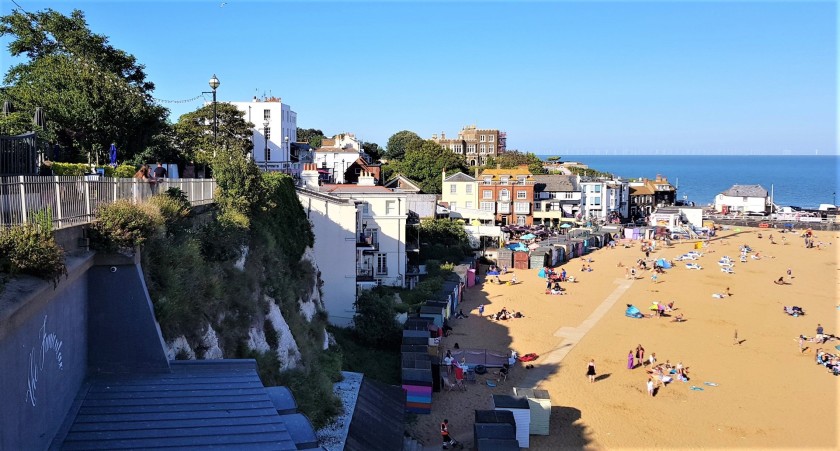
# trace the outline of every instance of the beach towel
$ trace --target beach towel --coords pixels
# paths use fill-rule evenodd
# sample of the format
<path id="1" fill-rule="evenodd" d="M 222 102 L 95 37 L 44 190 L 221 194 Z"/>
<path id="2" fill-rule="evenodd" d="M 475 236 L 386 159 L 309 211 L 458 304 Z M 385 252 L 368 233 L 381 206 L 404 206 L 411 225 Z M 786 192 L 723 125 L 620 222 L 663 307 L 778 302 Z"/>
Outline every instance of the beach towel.
<path id="1" fill-rule="evenodd" d="M 714 386 L 712 387 L 718 386 L 718 384 L 713 382 L 704 382 L 705 385 L 710 386 Z"/>
<path id="2" fill-rule="evenodd" d="M 703 391 L 705 390 L 701 387 L 695 386 L 691 386 L 690 389 L 696 391 Z"/>
<path id="3" fill-rule="evenodd" d="M 486 379 L 486 385 L 490 387 L 495 387 L 498 385 L 493 381 L 488 379 L 487 381 Z"/>

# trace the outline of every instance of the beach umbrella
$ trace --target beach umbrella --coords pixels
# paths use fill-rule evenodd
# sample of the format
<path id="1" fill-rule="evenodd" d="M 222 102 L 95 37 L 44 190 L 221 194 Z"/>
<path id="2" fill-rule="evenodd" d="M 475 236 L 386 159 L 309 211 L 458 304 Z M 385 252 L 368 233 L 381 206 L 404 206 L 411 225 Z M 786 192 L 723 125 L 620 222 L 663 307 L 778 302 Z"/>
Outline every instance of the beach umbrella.
<path id="1" fill-rule="evenodd" d="M 572 226 L 572 225 L 568 223 L 564 223 L 559 227 L 564 228 L 571 228 Z"/>
<path id="2" fill-rule="evenodd" d="M 113 168 L 117 166 L 117 149 L 114 143 L 112 143 L 109 150 L 110 164 Z"/>
<path id="3" fill-rule="evenodd" d="M 35 112 L 33 119 L 34 126 L 44 129 L 46 126 L 46 119 L 45 114 L 42 107 L 36 107 Z"/>
<path id="4" fill-rule="evenodd" d="M 529 233 L 520 237 L 520 239 L 525 240 L 531 240 L 536 238 L 536 236 L 530 233 Z"/>

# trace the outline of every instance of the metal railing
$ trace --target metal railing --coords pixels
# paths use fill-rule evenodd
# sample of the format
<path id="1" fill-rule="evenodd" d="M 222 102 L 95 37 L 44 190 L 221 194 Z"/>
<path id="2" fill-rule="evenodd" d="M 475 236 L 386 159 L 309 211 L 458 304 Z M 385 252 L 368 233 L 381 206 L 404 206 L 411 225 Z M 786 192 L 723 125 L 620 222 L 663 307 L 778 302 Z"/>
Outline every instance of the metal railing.
<path id="1" fill-rule="evenodd" d="M 9 176 L 0 178 L 0 226 L 7 227 L 31 222 L 36 215 L 49 211 L 55 230 L 91 222 L 100 206 L 112 203 L 119 199 L 127 199 L 136 204 L 144 202 L 154 195 L 165 193 L 169 188 L 176 187 L 183 191 L 192 205 L 201 205 L 214 202 L 214 193 L 217 182 L 213 179 L 162 179 L 155 182 L 121 178 L 101 178 L 97 176 Z"/>

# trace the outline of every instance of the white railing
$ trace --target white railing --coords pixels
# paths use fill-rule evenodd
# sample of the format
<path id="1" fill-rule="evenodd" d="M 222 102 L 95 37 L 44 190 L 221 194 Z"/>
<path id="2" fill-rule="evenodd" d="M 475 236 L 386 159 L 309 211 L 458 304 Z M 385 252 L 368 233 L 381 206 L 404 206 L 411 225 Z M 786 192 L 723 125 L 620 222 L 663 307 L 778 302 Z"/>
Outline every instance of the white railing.
<path id="1" fill-rule="evenodd" d="M 0 178 L 0 226 L 5 227 L 31 222 L 34 216 L 47 210 L 51 212 L 54 229 L 59 229 L 87 223 L 92 221 L 98 208 L 103 205 L 111 203 L 119 199 L 127 199 L 135 203 L 144 202 L 156 194 L 162 194 L 172 187 L 180 188 L 193 206 L 214 203 L 215 179 L 163 179 L 153 183 L 137 179 L 113 178 L 101 178 L 97 176 L 9 176 Z"/>

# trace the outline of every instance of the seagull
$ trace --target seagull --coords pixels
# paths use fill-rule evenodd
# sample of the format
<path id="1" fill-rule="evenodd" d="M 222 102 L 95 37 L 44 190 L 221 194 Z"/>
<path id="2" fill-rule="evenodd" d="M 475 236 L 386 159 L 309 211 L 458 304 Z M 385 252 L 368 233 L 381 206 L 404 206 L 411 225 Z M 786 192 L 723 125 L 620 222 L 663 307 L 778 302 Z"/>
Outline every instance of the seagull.
<path id="1" fill-rule="evenodd" d="M 220 4 L 220 8 L 224 7 L 227 3 L 228 2 L 223 2 Z"/>

